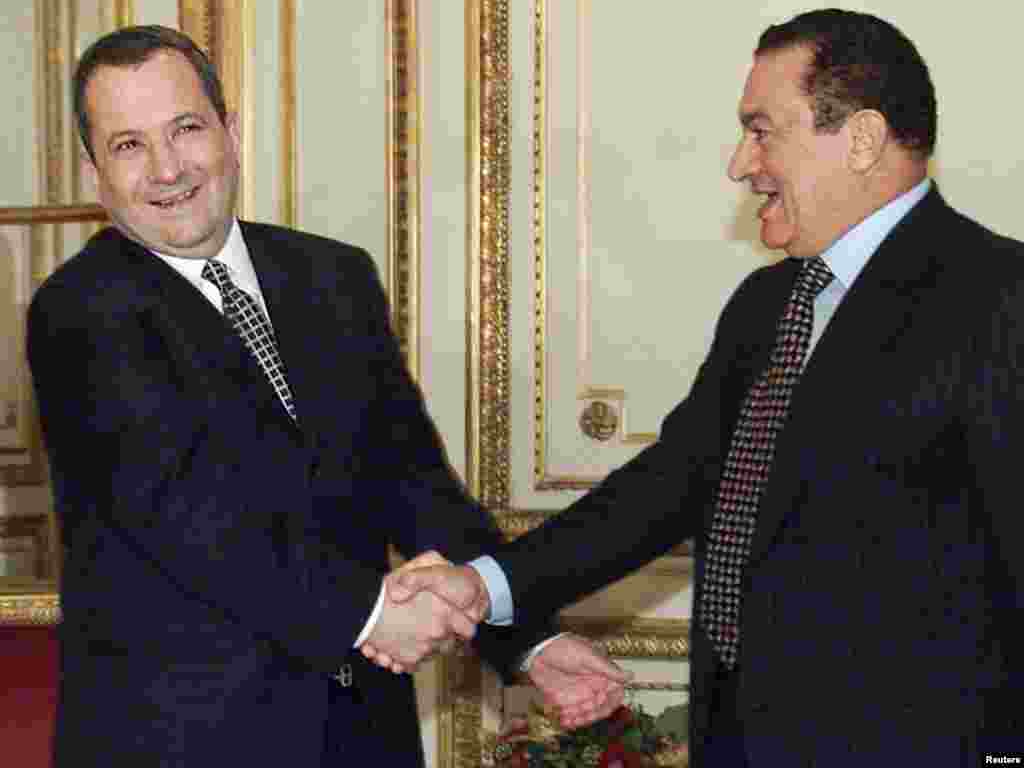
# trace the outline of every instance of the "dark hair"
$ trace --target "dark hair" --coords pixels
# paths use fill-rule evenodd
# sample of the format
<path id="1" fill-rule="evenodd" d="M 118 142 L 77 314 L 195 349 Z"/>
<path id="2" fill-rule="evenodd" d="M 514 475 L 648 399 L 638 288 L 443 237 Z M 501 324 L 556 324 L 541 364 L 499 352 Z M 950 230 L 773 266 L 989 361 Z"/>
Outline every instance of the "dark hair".
<path id="1" fill-rule="evenodd" d="M 768 27 L 760 37 L 755 55 L 805 45 L 814 56 L 803 82 L 804 92 L 812 99 L 816 129 L 836 133 L 850 115 L 861 109 L 876 110 L 884 116 L 897 142 L 926 158 L 933 153 L 936 139 L 937 115 L 934 87 L 926 65 L 912 42 L 891 24 L 872 15 L 836 9 L 826 9 L 803 13 L 782 24 Z"/>
<path id="2" fill-rule="evenodd" d="M 115 67 L 134 67 L 145 63 L 160 51 L 175 51 L 186 57 L 198 76 L 204 90 L 223 124 L 226 120 L 227 111 L 221 82 L 209 58 L 188 36 L 174 29 L 156 25 L 124 27 L 100 38 L 87 49 L 80 59 L 73 78 L 73 106 L 77 119 L 79 133 L 90 158 L 96 160 L 91 142 L 89 121 L 85 101 L 85 90 L 90 79 L 98 68 L 106 66 Z"/>

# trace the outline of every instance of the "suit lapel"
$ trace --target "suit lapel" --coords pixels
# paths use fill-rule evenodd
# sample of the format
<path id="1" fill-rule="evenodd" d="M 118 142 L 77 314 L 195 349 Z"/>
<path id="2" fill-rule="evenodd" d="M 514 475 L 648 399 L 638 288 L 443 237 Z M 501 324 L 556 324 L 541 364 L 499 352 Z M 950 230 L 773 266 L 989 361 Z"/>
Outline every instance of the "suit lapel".
<path id="1" fill-rule="evenodd" d="M 148 300 L 141 305 L 143 321 L 164 339 L 167 348 L 186 385 L 194 385 L 195 391 L 212 405 L 234 402 L 245 402 L 262 417 L 268 406 L 277 403 L 285 419 L 291 422 L 272 387 L 238 335 L 225 319 L 188 280 L 158 257 L 136 243 L 119 235 L 118 248 L 125 258 L 126 269 L 134 270 L 137 285 Z"/>
<path id="2" fill-rule="evenodd" d="M 884 370 L 888 354 L 911 325 L 915 308 L 934 280 L 934 247 L 937 231 L 949 210 L 934 186 L 927 196 L 902 219 L 877 249 L 846 294 L 817 345 L 794 392 L 787 425 L 777 439 L 771 476 L 760 503 L 757 525 L 751 551 L 751 561 L 765 553 L 786 515 L 799 506 L 809 481 L 810 456 L 827 434 L 828 425 L 835 421 L 835 409 L 845 407 L 839 400 L 841 394 L 857 391 L 849 385 L 851 378 L 873 379 L 869 369 Z"/>

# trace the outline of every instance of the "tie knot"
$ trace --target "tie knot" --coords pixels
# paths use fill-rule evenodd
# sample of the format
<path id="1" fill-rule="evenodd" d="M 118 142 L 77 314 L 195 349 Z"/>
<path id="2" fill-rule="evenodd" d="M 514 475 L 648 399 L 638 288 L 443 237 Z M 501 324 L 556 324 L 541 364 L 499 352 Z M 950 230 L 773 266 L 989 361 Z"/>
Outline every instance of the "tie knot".
<path id="1" fill-rule="evenodd" d="M 804 259 L 797 277 L 796 290 L 814 298 L 833 280 L 834 276 L 830 269 L 820 256 Z"/>
<path id="2" fill-rule="evenodd" d="M 203 278 L 217 286 L 220 291 L 224 294 L 225 289 L 232 284 L 228 272 L 226 265 L 214 259 L 208 259 L 201 272 Z"/>

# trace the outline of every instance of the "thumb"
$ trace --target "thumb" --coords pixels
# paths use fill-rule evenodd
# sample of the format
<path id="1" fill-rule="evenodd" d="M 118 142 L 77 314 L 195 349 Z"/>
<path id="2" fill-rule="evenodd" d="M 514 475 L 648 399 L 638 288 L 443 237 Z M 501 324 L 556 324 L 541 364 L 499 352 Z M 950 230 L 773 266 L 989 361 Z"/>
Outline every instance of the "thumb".
<path id="1" fill-rule="evenodd" d="M 427 586 L 425 581 L 420 574 L 415 573 L 415 569 L 407 571 L 396 571 L 385 577 L 388 596 L 394 603 L 405 603 Z"/>

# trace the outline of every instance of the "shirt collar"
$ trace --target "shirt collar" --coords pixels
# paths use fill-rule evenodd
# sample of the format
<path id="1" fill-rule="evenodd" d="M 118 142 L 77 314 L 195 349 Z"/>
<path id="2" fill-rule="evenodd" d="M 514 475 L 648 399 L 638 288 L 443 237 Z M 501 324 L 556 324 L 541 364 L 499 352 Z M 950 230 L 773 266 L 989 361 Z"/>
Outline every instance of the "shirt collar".
<path id="1" fill-rule="evenodd" d="M 227 266 L 230 276 L 237 286 L 251 295 L 260 295 L 258 280 L 237 219 L 234 219 L 226 242 L 215 258 Z M 191 280 L 197 283 L 202 279 L 202 270 L 206 263 L 206 259 L 176 257 L 154 252 Z"/>
<path id="2" fill-rule="evenodd" d="M 899 222 L 927 193 L 931 186 L 931 180 L 927 178 L 911 189 L 893 200 L 856 225 L 828 248 L 821 256 L 844 289 L 848 290 L 866 264 L 868 260 L 885 238 Z"/>

